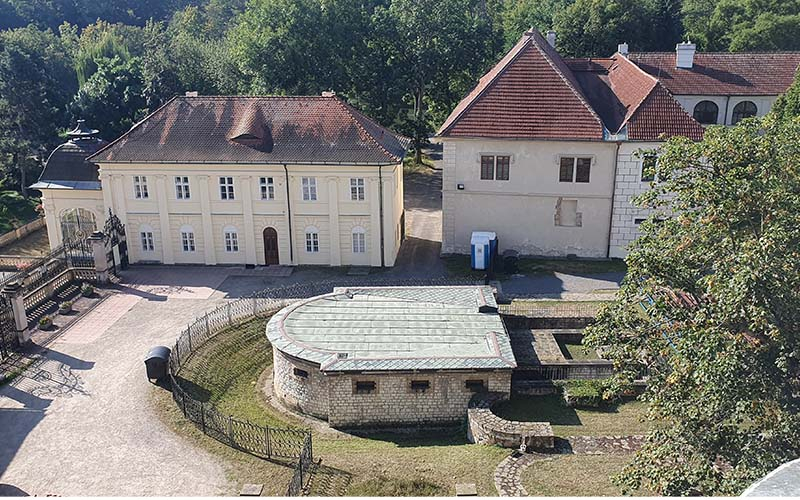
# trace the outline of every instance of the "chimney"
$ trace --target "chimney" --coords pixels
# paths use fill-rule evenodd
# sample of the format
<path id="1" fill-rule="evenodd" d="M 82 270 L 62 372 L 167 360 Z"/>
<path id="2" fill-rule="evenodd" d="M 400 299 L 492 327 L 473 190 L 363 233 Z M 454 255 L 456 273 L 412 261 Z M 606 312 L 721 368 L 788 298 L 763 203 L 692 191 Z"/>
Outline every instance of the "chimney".
<path id="1" fill-rule="evenodd" d="M 199 96 L 198 91 L 188 91 L 184 93 L 186 97 L 197 97 Z"/>
<path id="2" fill-rule="evenodd" d="M 552 30 L 548 30 L 546 34 L 546 39 L 549 45 L 554 48 L 556 47 L 556 32 Z"/>
<path id="3" fill-rule="evenodd" d="M 693 66 L 693 61 L 696 50 L 696 45 L 688 41 L 687 42 L 683 42 L 676 45 L 676 67 L 679 68 L 691 69 Z"/>
<path id="4" fill-rule="evenodd" d="M 336 92 L 332 90 L 327 90 L 329 91 L 323 91 L 321 94 L 322 97 L 331 98 L 329 97 L 334 97 L 336 96 Z"/>
<path id="5" fill-rule="evenodd" d="M 628 57 L 627 56 L 629 52 L 629 48 L 628 43 L 625 42 L 618 44 L 618 48 L 617 52 L 624 56 Z"/>

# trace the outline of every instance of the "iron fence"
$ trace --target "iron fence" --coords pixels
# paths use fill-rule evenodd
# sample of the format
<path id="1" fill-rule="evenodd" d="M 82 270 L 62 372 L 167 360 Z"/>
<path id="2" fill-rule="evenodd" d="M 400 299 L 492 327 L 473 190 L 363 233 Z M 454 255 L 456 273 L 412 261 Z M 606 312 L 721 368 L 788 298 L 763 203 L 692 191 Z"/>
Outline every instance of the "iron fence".
<path id="1" fill-rule="evenodd" d="M 309 480 L 313 463 L 312 441 L 309 435 L 294 470 L 293 476 L 288 485 L 286 495 L 290 497 L 295 496 L 300 496 L 303 492 L 303 487 Z"/>
<path id="2" fill-rule="evenodd" d="M 8 299 L 0 294 L 0 361 L 8 357 L 12 349 L 17 345 L 18 341 L 16 330 L 16 326 L 12 308 Z"/>
<path id="3" fill-rule="evenodd" d="M 595 318 L 599 311 L 601 304 L 594 302 L 577 302 L 560 301 L 557 303 L 550 301 L 542 301 L 540 304 L 535 301 L 526 301 L 522 302 L 513 302 L 509 304 L 500 304 L 499 311 L 502 315 L 535 318 Z"/>

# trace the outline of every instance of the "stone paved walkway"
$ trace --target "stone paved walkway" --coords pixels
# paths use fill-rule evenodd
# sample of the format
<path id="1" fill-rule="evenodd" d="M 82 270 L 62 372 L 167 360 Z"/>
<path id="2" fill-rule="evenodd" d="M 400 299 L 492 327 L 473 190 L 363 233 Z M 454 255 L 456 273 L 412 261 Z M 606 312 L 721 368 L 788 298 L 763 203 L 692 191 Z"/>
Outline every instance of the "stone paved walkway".
<path id="1" fill-rule="evenodd" d="M 521 476 L 524 470 L 536 462 L 552 459 L 560 454 L 594 454 L 632 453 L 642 445 L 645 436 L 637 435 L 631 436 L 574 436 L 561 440 L 561 446 L 557 445 L 557 454 L 525 453 L 514 452 L 498 465 L 494 473 L 494 482 L 499 495 L 512 497 L 529 496 L 521 481 Z"/>

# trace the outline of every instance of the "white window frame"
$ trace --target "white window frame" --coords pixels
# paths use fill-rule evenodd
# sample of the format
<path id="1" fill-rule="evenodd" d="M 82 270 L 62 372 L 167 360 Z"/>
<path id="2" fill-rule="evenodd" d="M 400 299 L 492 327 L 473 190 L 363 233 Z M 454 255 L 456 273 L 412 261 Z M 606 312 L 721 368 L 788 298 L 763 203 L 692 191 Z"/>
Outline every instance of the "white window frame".
<path id="1" fill-rule="evenodd" d="M 302 197 L 303 201 L 317 201 L 317 190 L 316 177 L 301 177 Z"/>
<path id="2" fill-rule="evenodd" d="M 174 176 L 176 199 L 181 200 L 187 200 L 191 199 L 190 185 L 188 176 Z"/>
<path id="3" fill-rule="evenodd" d="M 314 226 L 310 226 L 305 229 L 305 236 L 306 244 L 305 248 L 307 253 L 320 253 L 319 233 L 318 229 Z"/>
<path id="4" fill-rule="evenodd" d="M 261 200 L 275 200 L 275 186 L 273 177 L 261 177 L 259 181 L 260 186 Z"/>
<path id="5" fill-rule="evenodd" d="M 366 186 L 364 178 L 350 178 L 350 191 L 351 201 L 365 201 L 366 197 Z"/>
<path id="6" fill-rule="evenodd" d="M 220 197 L 221 200 L 227 200 L 225 201 L 235 200 L 234 182 L 234 178 L 231 176 L 223 176 L 219 177 Z"/>
<path id="7" fill-rule="evenodd" d="M 352 252 L 355 254 L 366 254 L 366 232 L 363 227 L 358 226 L 353 228 L 351 233 L 352 247 Z"/>
<path id="8" fill-rule="evenodd" d="M 226 253 L 235 253 L 239 252 L 238 232 L 236 228 L 232 226 L 228 226 L 223 229 L 223 240 Z"/>
<path id="9" fill-rule="evenodd" d="M 191 253 L 196 251 L 196 243 L 194 229 L 190 226 L 182 226 L 180 229 L 181 247 L 182 251 L 186 253 Z"/>
<path id="10" fill-rule="evenodd" d="M 140 245 L 142 252 L 147 253 L 151 253 L 155 251 L 154 238 L 153 229 L 149 226 L 143 224 L 140 228 Z"/>
<path id="11" fill-rule="evenodd" d="M 133 177 L 134 199 L 149 199 L 149 193 L 147 183 L 147 176 L 141 175 L 134 175 Z"/>

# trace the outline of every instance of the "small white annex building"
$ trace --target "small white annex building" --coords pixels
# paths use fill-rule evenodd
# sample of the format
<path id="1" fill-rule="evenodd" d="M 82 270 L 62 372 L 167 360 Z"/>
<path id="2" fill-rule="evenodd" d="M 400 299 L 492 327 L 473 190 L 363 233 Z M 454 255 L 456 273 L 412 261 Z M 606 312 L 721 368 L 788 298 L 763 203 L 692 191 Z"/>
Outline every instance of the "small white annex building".
<path id="1" fill-rule="evenodd" d="M 109 144 L 96 138 L 98 132 L 79 125 L 68 143 L 54 151 L 38 183 L 31 187 L 41 189 L 51 245 L 57 246 L 79 226 L 82 234 L 101 228 L 109 209 L 126 225 L 130 261 L 171 264 L 322 265 L 392 266 L 404 235 L 403 184 L 402 163 L 409 140 L 378 125 L 331 93 L 319 97 L 210 97 L 191 95 L 174 98 Z"/>

